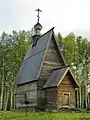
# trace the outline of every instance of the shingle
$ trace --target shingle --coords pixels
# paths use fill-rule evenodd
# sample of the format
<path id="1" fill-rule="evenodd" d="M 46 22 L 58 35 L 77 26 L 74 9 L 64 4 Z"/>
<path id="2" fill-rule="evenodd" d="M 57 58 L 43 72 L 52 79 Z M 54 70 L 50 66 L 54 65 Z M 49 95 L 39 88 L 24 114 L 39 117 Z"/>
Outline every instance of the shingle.
<path id="1" fill-rule="evenodd" d="M 47 81 L 43 87 L 44 88 L 53 87 L 57 86 L 60 81 L 61 81 L 63 76 L 66 71 L 67 71 L 68 67 L 64 67 L 64 68 L 59 69 L 52 72 L 51 76 L 49 77 Z"/>
<path id="2" fill-rule="evenodd" d="M 52 32 L 52 28 L 51 30 L 47 32 L 47 33 L 43 35 L 39 38 L 37 43 L 36 46 L 32 47 L 32 44 L 30 45 L 28 50 L 26 54 L 19 70 L 16 78 L 16 83 L 17 85 L 25 83 L 32 81 L 37 80 L 38 75 L 40 67 L 41 67 L 41 63 L 42 63 L 46 48 L 47 48 L 48 40 L 50 39 Z"/>
<path id="3" fill-rule="evenodd" d="M 33 56 L 41 51 L 47 47 L 47 45 L 50 35 L 52 31 L 50 31 L 48 32 L 44 35 L 39 38 L 37 43 L 36 46 L 35 45 L 32 49 L 32 43 L 30 46 L 25 56 L 24 60 L 32 56 Z"/>
<path id="4" fill-rule="evenodd" d="M 26 65 L 25 63 L 23 69 L 22 67 L 17 78 L 17 82 L 19 82 L 16 84 L 20 84 L 29 82 L 37 79 L 39 68 L 40 70 L 40 66 L 43 59 L 43 55 L 45 51 L 45 50 L 41 52 L 40 53 L 35 55 L 27 60 L 26 61 Z"/>

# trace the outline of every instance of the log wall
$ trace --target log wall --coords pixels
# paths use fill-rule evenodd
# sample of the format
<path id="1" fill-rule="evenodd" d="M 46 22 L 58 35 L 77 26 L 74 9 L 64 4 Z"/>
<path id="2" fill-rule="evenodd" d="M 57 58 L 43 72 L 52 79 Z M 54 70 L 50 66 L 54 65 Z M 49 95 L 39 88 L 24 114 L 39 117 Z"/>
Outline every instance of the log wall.
<path id="1" fill-rule="evenodd" d="M 22 84 L 24 85 L 17 86 L 16 100 L 16 108 L 21 108 L 25 107 L 25 93 L 27 98 L 27 99 L 29 102 L 28 106 L 36 106 L 37 104 L 37 82 L 31 82 L 33 83 Z"/>
<path id="2" fill-rule="evenodd" d="M 46 106 L 50 108 L 53 108 L 51 107 L 56 108 L 57 106 L 57 91 L 56 87 L 52 88 L 49 88 L 45 89 L 45 93 L 46 101 Z"/>
<path id="3" fill-rule="evenodd" d="M 63 105 L 63 96 L 66 92 L 66 95 L 68 92 L 69 96 L 69 106 L 72 107 L 76 107 L 76 95 L 75 88 L 75 84 L 72 79 L 72 77 L 68 74 L 67 74 L 61 83 L 57 88 L 57 101 L 59 106 L 62 107 Z"/>
<path id="4" fill-rule="evenodd" d="M 46 97 L 45 99 L 45 93 L 43 89 L 43 87 L 49 76 L 50 75 L 51 75 L 53 69 L 57 68 L 64 65 L 64 63 L 61 56 L 60 56 L 59 52 L 57 48 L 57 46 L 53 38 L 51 40 L 45 56 L 42 67 L 38 81 L 37 85 L 38 87 L 38 103 L 39 107 L 42 103 L 42 105 L 45 105 L 45 101 Z"/>
<path id="5" fill-rule="evenodd" d="M 59 52 L 56 44 L 53 38 L 52 38 L 50 42 L 49 46 L 46 53 L 45 58 L 43 62 L 43 66 L 41 70 L 40 77 L 40 78 L 44 79 L 43 78 L 45 79 L 46 78 L 47 80 L 48 76 L 49 74 L 50 76 L 50 72 L 54 69 L 64 65 L 63 59 L 62 58 Z"/>
<path id="6" fill-rule="evenodd" d="M 65 107 L 70 107 L 75 108 L 76 106 L 76 95 L 75 86 L 76 86 L 72 79 L 72 78 L 68 72 L 67 74 L 62 81 L 58 87 L 46 88 L 45 90 L 46 102 L 46 106 L 48 106 L 52 108 L 52 107 L 56 107 L 60 108 Z M 68 94 L 69 96 L 69 105 L 65 106 L 63 103 L 64 100 L 63 97 L 64 94 Z"/>

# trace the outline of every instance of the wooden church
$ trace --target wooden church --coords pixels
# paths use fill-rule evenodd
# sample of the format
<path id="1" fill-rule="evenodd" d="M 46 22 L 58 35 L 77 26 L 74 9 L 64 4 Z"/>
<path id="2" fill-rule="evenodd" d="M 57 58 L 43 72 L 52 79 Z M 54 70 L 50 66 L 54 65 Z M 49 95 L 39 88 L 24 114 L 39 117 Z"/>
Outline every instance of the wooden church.
<path id="1" fill-rule="evenodd" d="M 26 99 L 28 102 L 28 107 L 51 108 L 57 108 L 68 107 L 75 108 L 77 105 L 77 88 L 79 87 L 70 70 L 69 71 L 69 66 L 66 66 L 65 61 L 57 41 L 55 37 L 54 30 L 54 28 L 51 29 L 44 34 L 42 36 L 40 32 L 42 28 L 42 26 L 39 22 L 39 13 L 38 15 L 38 19 L 37 23 L 34 27 L 35 31 L 35 35 L 32 38 L 33 40 L 29 47 L 27 52 L 23 60 L 20 68 L 17 75 L 16 80 L 16 87 L 15 104 L 16 108 L 24 108 L 26 107 L 25 102 Z M 38 8 L 38 14 L 40 10 Z"/>

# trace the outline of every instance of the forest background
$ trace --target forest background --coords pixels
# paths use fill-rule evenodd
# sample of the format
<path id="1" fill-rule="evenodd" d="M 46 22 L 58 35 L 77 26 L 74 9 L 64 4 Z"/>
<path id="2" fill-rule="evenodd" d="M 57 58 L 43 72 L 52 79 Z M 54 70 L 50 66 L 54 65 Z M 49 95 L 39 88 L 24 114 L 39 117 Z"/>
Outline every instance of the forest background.
<path id="1" fill-rule="evenodd" d="M 7 110 L 7 109 L 11 109 L 13 108 L 14 100 L 14 94 L 15 82 L 16 76 L 21 64 L 24 57 L 29 46 L 32 42 L 32 40 L 33 30 L 27 31 L 21 30 L 23 31 L 16 32 L 18 31 L 12 31 L 12 34 L 5 34 L 7 33 L 3 32 L 0 38 L 0 109 Z M 64 37 L 63 38 L 59 32 L 56 36 L 57 41 L 58 41 L 65 59 L 66 63 L 66 65 L 70 65 L 70 68 L 75 78 L 80 86 L 79 93 L 80 91 L 80 99 L 82 102 L 83 94 L 85 95 L 86 96 L 87 93 L 90 92 L 90 40 L 86 39 L 88 38 L 84 38 L 81 36 L 77 36 L 73 33 L 70 33 L 66 36 Z M 82 92 L 83 90 L 83 93 Z"/>

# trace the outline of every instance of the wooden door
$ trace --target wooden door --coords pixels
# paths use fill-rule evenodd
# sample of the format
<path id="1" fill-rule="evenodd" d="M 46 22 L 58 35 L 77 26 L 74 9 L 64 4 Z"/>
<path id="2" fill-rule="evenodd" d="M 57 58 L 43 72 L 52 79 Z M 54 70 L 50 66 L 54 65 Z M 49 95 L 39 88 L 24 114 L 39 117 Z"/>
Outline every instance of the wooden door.
<path id="1" fill-rule="evenodd" d="M 64 105 L 68 106 L 69 104 L 69 94 L 64 94 L 63 97 L 63 105 Z"/>

